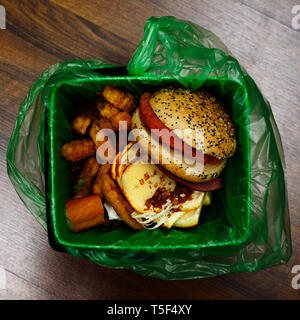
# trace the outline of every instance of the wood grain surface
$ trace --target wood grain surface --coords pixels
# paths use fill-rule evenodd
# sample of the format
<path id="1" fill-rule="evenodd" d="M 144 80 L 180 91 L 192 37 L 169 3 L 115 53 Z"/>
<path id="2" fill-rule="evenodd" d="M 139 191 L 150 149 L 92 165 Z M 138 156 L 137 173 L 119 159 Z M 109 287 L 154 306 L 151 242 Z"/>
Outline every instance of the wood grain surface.
<path id="1" fill-rule="evenodd" d="M 294 30 L 291 25 L 292 15 L 291 8 L 300 2 L 296 0 L 255 0 L 159 1 L 111 0 L 107 1 L 55 0 L 6 0 L 0 2 L 6 9 L 6 29 L 0 31 L 0 265 L 6 272 L 6 290 L 0 290 L 0 299 L 192 299 L 300 299 L 300 291 L 291 287 L 292 276 L 291 269 L 296 264 L 300 265 L 300 59 L 300 30 Z M 207 279 L 180 281 L 166 281 L 148 278 L 127 270 L 115 270 L 98 266 L 89 261 L 53 251 L 49 247 L 46 233 L 20 201 L 8 178 L 6 171 L 6 150 L 18 111 L 19 106 L 33 83 L 48 66 L 62 60 L 97 58 L 113 63 L 126 65 L 142 37 L 144 24 L 149 17 L 171 15 L 197 23 L 217 34 L 254 79 L 271 105 L 282 139 L 286 157 L 289 203 L 292 228 L 293 254 L 288 264 L 263 270 L 258 272 L 227 275 Z"/>

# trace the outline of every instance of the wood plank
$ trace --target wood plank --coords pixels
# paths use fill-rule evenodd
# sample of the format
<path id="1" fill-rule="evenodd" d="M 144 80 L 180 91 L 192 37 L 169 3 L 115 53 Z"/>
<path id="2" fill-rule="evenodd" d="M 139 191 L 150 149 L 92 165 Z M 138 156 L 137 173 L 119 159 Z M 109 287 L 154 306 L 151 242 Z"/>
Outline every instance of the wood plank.
<path id="1" fill-rule="evenodd" d="M 292 28 L 291 22 L 293 15 L 291 11 L 294 6 L 297 5 L 297 1 L 291 0 L 283 0 L 285 1 L 279 0 L 268 1 L 252 0 L 241 0 L 240 2 L 245 5 L 261 13 L 271 19 L 273 19 L 281 23 L 287 27 Z"/>
<path id="2" fill-rule="evenodd" d="M 108 31 L 103 30 L 89 21 L 78 16 L 46 0 L 40 1 L 35 0 L 31 1 L 19 2 L 16 4 L 10 1 L 4 1 L 3 5 L 8 13 L 7 16 L 7 29 L 11 31 L 26 41 L 55 56 L 60 60 L 82 59 L 93 58 L 101 58 L 109 62 L 116 63 L 126 63 L 128 60 L 125 49 L 128 42 L 114 34 Z"/>
<path id="3" fill-rule="evenodd" d="M 293 257 L 294 263 L 290 265 L 285 281 L 281 281 L 275 299 L 294 300 L 299 300 L 299 289 L 296 289 L 292 287 L 292 280 L 295 275 L 295 274 L 290 271 L 292 271 L 292 267 L 296 265 L 300 265 L 300 254 L 299 250 L 297 250 Z M 300 230 L 298 227 L 298 234 Z M 299 282 L 300 281 L 296 282 L 299 283 Z"/>
<path id="4" fill-rule="evenodd" d="M 18 300 L 54 300 L 57 298 L 50 294 L 41 288 L 37 287 L 13 274 L 13 273 L 6 271 L 6 289 L 0 290 L 0 300 L 16 300 L 16 297 L 18 297 Z"/>

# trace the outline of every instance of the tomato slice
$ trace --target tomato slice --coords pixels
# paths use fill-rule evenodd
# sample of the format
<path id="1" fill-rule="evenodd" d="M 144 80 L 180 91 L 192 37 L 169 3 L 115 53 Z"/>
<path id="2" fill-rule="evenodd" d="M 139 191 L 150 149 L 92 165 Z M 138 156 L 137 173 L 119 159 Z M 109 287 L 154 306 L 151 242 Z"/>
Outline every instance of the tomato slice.
<path id="1" fill-rule="evenodd" d="M 157 117 L 151 106 L 149 101 L 152 95 L 153 94 L 149 92 L 145 92 L 141 97 L 140 102 L 140 109 L 141 119 L 148 129 L 152 130 L 151 132 L 158 138 L 160 142 L 169 145 L 174 149 L 180 150 L 185 152 L 188 156 L 192 157 L 198 161 L 202 161 L 204 158 L 204 164 L 209 163 L 213 164 L 217 164 L 220 160 L 211 156 L 203 154 L 186 143 L 172 132 L 172 135 L 170 129 L 166 127 L 162 121 Z M 158 129 L 154 131 L 153 129 Z"/>

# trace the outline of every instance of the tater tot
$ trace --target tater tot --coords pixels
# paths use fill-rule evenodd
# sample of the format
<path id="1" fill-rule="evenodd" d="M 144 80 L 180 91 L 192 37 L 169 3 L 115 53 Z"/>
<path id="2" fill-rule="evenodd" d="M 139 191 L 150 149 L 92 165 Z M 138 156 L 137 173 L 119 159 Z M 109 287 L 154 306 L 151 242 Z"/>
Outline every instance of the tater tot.
<path id="1" fill-rule="evenodd" d="M 73 119 L 71 126 L 74 131 L 79 133 L 83 135 L 85 134 L 87 129 L 92 122 L 91 118 L 86 115 L 80 115 Z"/>
<path id="2" fill-rule="evenodd" d="M 115 128 L 109 120 L 105 118 L 102 118 L 94 121 L 89 133 L 96 147 L 96 149 L 102 145 L 103 143 L 107 141 L 107 137 L 101 141 L 99 134 L 99 131 L 102 129 L 110 129 L 114 131 L 115 131 Z"/>
<path id="3" fill-rule="evenodd" d="M 126 129 L 129 130 L 131 127 L 131 116 L 126 112 L 119 112 L 119 113 L 112 117 L 111 120 L 112 125 L 117 129 L 121 128 L 120 127 L 120 121 L 126 122 L 125 124 L 125 128 L 123 126 L 122 129 Z"/>
<path id="4" fill-rule="evenodd" d="M 105 118 L 100 119 L 95 121 L 94 122 L 89 132 L 91 137 L 95 144 L 97 155 L 96 155 L 100 163 L 104 164 L 105 162 L 111 163 L 116 153 L 116 137 L 111 136 L 110 133 L 112 133 L 117 129 L 114 128 L 109 120 Z M 112 132 L 108 132 L 105 130 L 102 131 L 102 129 L 108 129 Z M 101 150 L 99 149 L 103 144 L 103 148 Z"/>
<path id="5" fill-rule="evenodd" d="M 113 160 L 116 154 L 116 143 L 112 142 L 110 138 L 108 137 L 104 144 L 103 144 L 97 149 L 96 153 L 96 157 L 99 162 L 99 163 L 103 164 L 112 163 Z"/>
<path id="6" fill-rule="evenodd" d="M 109 119 L 113 118 L 116 115 L 120 112 L 119 109 L 118 109 L 111 104 L 112 103 L 106 102 L 102 102 L 104 103 L 100 103 L 97 105 L 99 112 L 101 116 L 106 118 Z"/>
<path id="7" fill-rule="evenodd" d="M 89 158 L 84 162 L 83 167 L 78 177 L 78 181 L 77 188 L 79 190 L 75 190 L 75 194 L 74 198 L 77 198 L 86 196 L 90 194 L 91 185 L 94 178 L 97 173 L 100 166 L 95 157 L 94 156 Z"/>
<path id="8" fill-rule="evenodd" d="M 71 161 L 78 161 L 86 158 L 95 154 L 96 150 L 93 141 L 87 139 L 84 139 L 80 140 L 74 140 L 70 142 L 63 145 L 61 150 L 61 154 L 66 160 Z"/>
<path id="9" fill-rule="evenodd" d="M 115 87 L 114 86 L 106 85 L 102 93 L 103 96 L 107 101 L 123 111 L 129 112 L 133 111 L 136 106 L 135 100 L 133 95 L 131 93 L 122 91 Z"/>
<path id="10" fill-rule="evenodd" d="M 120 111 L 118 108 L 114 107 L 111 103 L 107 102 L 102 102 L 98 104 L 98 108 L 101 115 L 103 117 L 110 120 L 112 125 L 115 129 L 119 129 L 120 124 L 118 123 L 121 121 L 125 121 L 126 123 L 126 129 L 129 130 L 130 128 L 131 117 L 129 113 L 124 111 Z"/>

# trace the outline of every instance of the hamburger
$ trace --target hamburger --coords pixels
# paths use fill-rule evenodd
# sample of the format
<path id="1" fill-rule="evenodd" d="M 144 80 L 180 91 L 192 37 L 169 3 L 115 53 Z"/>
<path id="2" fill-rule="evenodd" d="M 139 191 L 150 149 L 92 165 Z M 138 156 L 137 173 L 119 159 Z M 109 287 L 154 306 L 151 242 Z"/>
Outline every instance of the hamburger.
<path id="1" fill-rule="evenodd" d="M 194 91 L 183 88 L 163 88 L 152 94 L 147 92 L 142 95 L 139 108 L 133 113 L 131 125 L 133 129 L 138 129 L 137 139 L 142 148 L 149 153 L 162 171 L 171 178 L 194 189 L 202 191 L 212 191 L 223 187 L 222 181 L 219 177 L 226 164 L 226 160 L 234 154 L 237 146 L 235 128 L 229 114 L 221 102 L 213 96 L 202 90 Z M 188 137 L 181 133 L 187 129 L 191 133 Z M 190 163 L 189 158 L 193 158 L 194 164 Z M 167 133 L 172 132 L 171 138 Z"/>
<path id="2" fill-rule="evenodd" d="M 202 206 L 210 204 L 212 191 L 222 188 L 224 184 L 220 175 L 226 164 L 227 159 L 235 153 L 237 145 L 235 129 L 229 114 L 222 103 L 216 98 L 202 90 L 193 91 L 189 89 L 169 87 L 161 89 L 153 93 L 147 92 L 141 96 L 139 107 L 132 113 L 131 128 L 136 141 L 130 143 L 116 156 L 111 168 L 111 176 L 117 183 L 122 193 L 132 207 L 131 217 L 145 228 L 152 229 L 162 226 L 169 228 L 174 227 L 191 227 L 198 224 Z M 150 161 L 144 162 L 140 160 L 141 150 Z"/>

